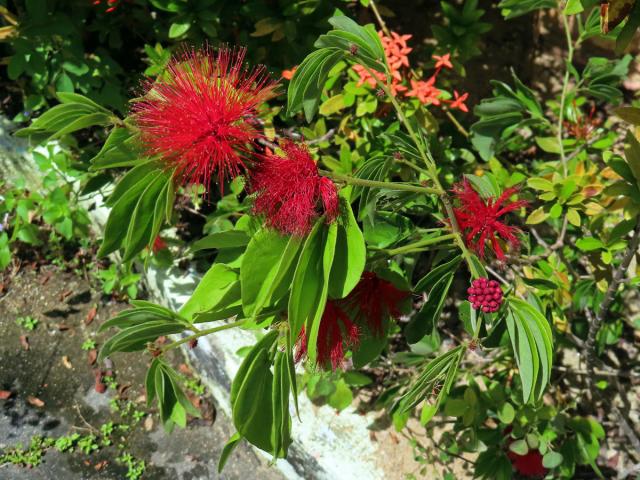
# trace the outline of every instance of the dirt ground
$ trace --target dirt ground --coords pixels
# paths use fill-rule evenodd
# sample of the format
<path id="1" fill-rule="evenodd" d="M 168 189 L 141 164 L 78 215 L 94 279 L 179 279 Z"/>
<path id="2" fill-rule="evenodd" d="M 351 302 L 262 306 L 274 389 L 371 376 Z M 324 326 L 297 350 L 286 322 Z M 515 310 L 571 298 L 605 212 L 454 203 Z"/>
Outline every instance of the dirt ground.
<path id="1" fill-rule="evenodd" d="M 239 447 L 231 457 L 222 475 L 217 475 L 217 462 L 223 446 L 234 430 L 225 416 L 216 417 L 214 401 L 207 395 L 193 395 L 203 414 L 202 419 L 192 419 L 185 430 L 178 428 L 168 435 L 160 426 L 155 411 L 146 409 L 143 384 L 148 357 L 137 354 L 123 354 L 112 357 L 113 366 L 92 364 L 89 352 L 82 350 L 81 346 L 86 339 L 93 339 L 99 347 L 107 335 L 96 335 L 99 325 L 127 306 L 122 303 L 104 299 L 88 287 L 86 281 L 78 276 L 52 268 L 35 271 L 22 271 L 10 279 L 0 280 L 0 398 L 10 396 L 0 400 L 0 455 L 19 444 L 28 445 L 34 435 L 56 438 L 73 433 L 84 435 L 98 433 L 101 426 L 111 421 L 116 425 L 129 424 L 128 432 L 113 434 L 113 445 L 105 446 L 90 454 L 84 454 L 76 448 L 73 453 L 61 453 L 52 447 L 46 450 L 39 466 L 29 468 L 7 464 L 0 466 L 0 478 L 5 480 L 24 479 L 124 479 L 128 469 L 115 459 L 125 450 L 146 463 L 144 479 L 254 479 L 276 480 L 283 477 L 276 469 L 270 467 L 246 445 Z M 114 398 L 122 405 L 132 402 L 133 408 L 146 414 L 139 422 L 125 421 L 122 412 L 115 412 L 110 405 Z M 99 393 L 102 387 L 96 384 L 96 373 L 112 367 L 118 386 Z M 39 322 L 31 332 L 16 323 L 16 318 L 30 316 Z M 175 367 L 188 371 L 179 352 L 172 359 Z"/>

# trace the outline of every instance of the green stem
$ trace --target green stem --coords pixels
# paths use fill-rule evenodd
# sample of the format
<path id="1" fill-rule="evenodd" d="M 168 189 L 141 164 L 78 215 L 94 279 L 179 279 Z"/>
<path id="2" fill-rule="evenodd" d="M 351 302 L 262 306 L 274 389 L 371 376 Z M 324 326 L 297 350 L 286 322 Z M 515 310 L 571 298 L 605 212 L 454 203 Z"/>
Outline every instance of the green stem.
<path id="1" fill-rule="evenodd" d="M 424 145 L 419 139 L 397 100 L 392 94 L 388 86 L 380 81 L 376 75 L 367 67 L 363 65 L 365 69 L 383 91 L 389 99 L 394 107 L 399 118 L 418 149 L 423 160 L 427 168 L 428 175 L 438 191 L 445 192 L 441 185 L 438 176 L 435 161 L 427 145 Z M 479 278 L 480 274 L 476 269 L 470 253 L 466 247 L 462 238 L 460 229 L 451 202 L 446 194 L 444 193 L 439 195 L 444 207 L 453 232 L 456 236 L 455 240 L 463 255 L 471 274 L 475 278 Z"/>
<path id="2" fill-rule="evenodd" d="M 483 321 L 484 318 L 482 313 L 480 311 L 479 313 L 476 317 L 477 323 L 474 331 L 473 338 L 474 341 L 478 340 L 481 328 Z"/>
<path id="3" fill-rule="evenodd" d="M 455 239 L 456 234 L 448 234 L 437 237 L 433 237 L 425 239 L 409 244 L 397 248 L 385 250 L 385 254 L 386 253 L 391 256 L 403 253 L 407 253 L 419 248 L 435 244 L 444 241 L 448 240 Z"/>
<path id="4" fill-rule="evenodd" d="M 320 173 L 325 176 L 344 182 L 348 184 L 374 188 L 409 191 L 417 193 L 442 195 L 444 192 L 440 189 L 419 186 L 395 182 L 388 182 L 368 180 L 328 171 L 320 170 Z"/>
<path id="5" fill-rule="evenodd" d="M 421 168 L 409 161 L 402 159 L 394 159 L 394 162 L 405 165 L 419 173 L 427 176 L 430 177 L 429 172 Z"/>
<path id="6" fill-rule="evenodd" d="M 194 331 L 197 331 L 197 333 L 183 338 L 163 348 L 161 351 L 162 354 L 166 353 L 167 351 L 189 342 L 198 338 L 204 336 L 221 331 L 237 327 L 243 325 L 248 319 L 243 319 L 231 323 L 203 330 L 199 330 L 192 325 L 188 327 Z"/>
<path id="7" fill-rule="evenodd" d="M 445 112 L 447 116 L 451 121 L 460 133 L 467 138 L 469 138 L 470 134 L 455 117 L 451 112 L 450 110 L 446 109 Z"/>
<path id="8" fill-rule="evenodd" d="M 567 42 L 568 51 L 567 55 L 564 79 L 562 88 L 557 126 L 557 139 L 559 147 L 561 163 L 562 163 L 563 175 L 566 178 L 568 174 L 567 160 L 563 143 L 563 132 L 564 116 L 566 104 L 566 99 L 569 87 L 570 71 L 569 67 L 572 63 L 574 51 L 574 46 L 571 34 L 571 30 L 569 25 L 567 15 L 561 14 Z"/>

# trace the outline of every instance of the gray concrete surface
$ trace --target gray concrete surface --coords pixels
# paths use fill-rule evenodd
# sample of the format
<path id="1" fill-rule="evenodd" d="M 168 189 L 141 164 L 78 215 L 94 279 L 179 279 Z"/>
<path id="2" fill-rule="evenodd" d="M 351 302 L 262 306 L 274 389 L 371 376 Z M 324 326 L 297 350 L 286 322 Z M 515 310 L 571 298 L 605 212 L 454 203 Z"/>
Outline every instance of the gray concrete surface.
<path id="1" fill-rule="evenodd" d="M 94 373 L 81 346 L 85 338 L 93 337 L 99 325 L 125 306 L 116 302 L 102 303 L 98 295 L 89 289 L 86 280 L 73 274 L 54 271 L 43 286 L 42 282 L 49 274 L 24 271 L 8 281 L 0 279 L 5 291 L 0 296 L 0 390 L 11 390 L 12 396 L 7 400 L 0 400 L 0 452 L 19 443 L 28 444 L 33 435 L 57 437 L 73 432 L 87 434 L 90 425 L 95 428 L 108 421 L 118 422 L 120 416 L 109 409 L 109 400 L 117 394 L 113 389 L 101 394 L 94 389 Z M 144 479 L 173 480 L 248 479 L 280 480 L 283 476 L 246 445 L 240 446 L 230 459 L 222 475 L 217 474 L 217 462 L 224 444 L 235 430 L 225 415 L 216 415 L 212 399 L 208 397 L 203 400 L 204 419 L 192 419 L 186 429 L 176 428 L 172 434 L 167 434 L 158 423 L 157 415 L 151 414 L 151 421 L 141 422 L 125 437 L 126 450 L 148 464 Z M 114 445 L 89 455 L 80 452 L 62 453 L 49 449 L 38 467 L 31 469 L 9 465 L 0 466 L 0 480 L 32 480 L 125 479 L 126 469 L 114 460 L 120 453 Z M 131 385 L 124 395 L 143 409 L 144 377 L 148 357 L 140 354 L 122 354 L 114 357 L 116 377 L 120 385 Z M 39 320 L 36 330 L 29 332 L 16 324 L 15 318 L 29 315 Z M 97 303 L 98 313 L 90 325 L 85 325 L 87 311 Z M 27 402 L 30 395 L 43 401 L 45 405 L 39 408 Z M 20 341 L 20 336 L 27 334 L 30 349 L 26 351 Z M 177 353 L 173 360 L 176 365 L 183 361 L 181 355 Z M 97 336 L 95 340 L 99 343 L 105 336 Z"/>

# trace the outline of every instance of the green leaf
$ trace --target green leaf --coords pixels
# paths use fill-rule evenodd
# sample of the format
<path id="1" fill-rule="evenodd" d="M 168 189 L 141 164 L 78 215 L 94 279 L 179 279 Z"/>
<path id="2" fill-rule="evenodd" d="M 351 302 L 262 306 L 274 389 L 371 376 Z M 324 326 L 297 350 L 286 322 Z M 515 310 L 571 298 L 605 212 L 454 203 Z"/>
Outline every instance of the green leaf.
<path id="1" fill-rule="evenodd" d="M 155 205 L 159 195 L 161 194 L 170 178 L 165 172 L 157 176 L 142 193 L 133 211 L 127 232 L 126 238 L 123 244 L 124 249 L 123 262 L 128 262 L 148 245 L 149 245 L 154 223 L 155 209 Z M 163 217 L 164 212 L 160 212 Z"/>
<path id="2" fill-rule="evenodd" d="M 634 0 L 633 10 L 628 14 L 627 20 L 622 30 L 617 36 L 616 40 L 615 53 L 621 55 L 631 42 L 640 24 L 640 2 Z"/>
<path id="3" fill-rule="evenodd" d="M 185 34 L 191 27 L 191 21 L 185 21 L 181 22 L 172 23 L 169 29 L 169 38 L 177 38 Z"/>
<path id="4" fill-rule="evenodd" d="M 298 256 L 301 243 L 300 239 L 294 236 L 286 237 L 273 230 L 267 229 L 262 229 L 255 234 L 249 243 L 243 257 L 240 273 L 243 309 L 246 317 L 256 317 L 265 306 L 278 300 L 285 294 L 291 282 L 295 266 L 295 261 Z"/>
<path id="5" fill-rule="evenodd" d="M 287 113 L 292 116 L 301 109 L 304 109 L 306 119 L 310 123 L 317 110 L 322 89 L 327 79 L 330 70 L 344 57 L 345 53 L 339 49 L 331 48 L 323 48 L 308 55 L 299 66 L 289 84 L 288 91 L 288 98 Z"/>
<path id="6" fill-rule="evenodd" d="M 210 234 L 198 240 L 191 245 L 190 250 L 193 253 L 207 249 L 217 249 L 241 247 L 245 246 L 249 243 L 250 239 L 246 232 L 239 230 L 231 230 L 227 231 Z"/>
<path id="7" fill-rule="evenodd" d="M 329 23 L 336 28 L 328 34 L 343 35 L 347 38 L 353 38 L 355 43 L 361 49 L 365 51 L 368 55 L 381 64 L 373 67 L 379 70 L 382 65 L 386 64 L 386 58 L 383 45 L 372 24 L 371 25 L 361 26 L 350 18 L 340 14 L 329 19 Z M 359 55 L 364 52 L 359 52 L 355 55 Z"/>
<path id="8" fill-rule="evenodd" d="M 538 146 L 544 151 L 548 153 L 559 154 L 560 152 L 560 146 L 557 137 L 536 137 L 535 139 Z"/>
<path id="9" fill-rule="evenodd" d="M 515 417 L 515 409 L 510 403 L 506 402 L 502 406 L 498 412 L 498 417 L 500 421 L 506 424 L 511 424 Z"/>
<path id="10" fill-rule="evenodd" d="M 382 353 L 388 342 L 386 337 L 381 338 L 374 336 L 366 336 L 361 339 L 358 346 L 353 350 L 353 362 L 355 368 L 361 368 L 377 358 Z"/>
<path id="11" fill-rule="evenodd" d="M 502 14 L 508 20 L 531 12 L 540 9 L 557 7 L 557 4 L 555 0 L 503 0 L 499 3 L 498 7 L 502 9 Z"/>
<path id="12" fill-rule="evenodd" d="M 215 263 L 211 267 L 199 282 L 195 290 L 189 299 L 179 311 L 180 315 L 187 320 L 192 321 L 196 315 L 214 309 L 231 289 L 237 286 L 239 276 L 236 271 L 223 264 Z"/>
<path id="13" fill-rule="evenodd" d="M 556 452 L 550 452 L 552 451 L 546 453 L 543 457 L 543 461 L 542 462 L 544 467 L 548 469 L 553 469 L 561 465 L 563 461 L 563 457 L 560 453 Z"/>
<path id="14" fill-rule="evenodd" d="M 293 355 L 293 345 L 291 341 L 291 337 L 288 335 L 286 336 L 287 368 L 287 372 L 288 370 L 290 388 L 293 396 L 296 413 L 299 419 L 298 391 L 297 384 L 297 380 L 295 370 L 295 361 Z"/>
<path id="15" fill-rule="evenodd" d="M 516 440 L 509 445 L 509 450 L 519 455 L 523 456 L 527 454 L 529 450 L 529 448 L 525 440 L 523 439 L 518 439 L 520 440 Z"/>
<path id="16" fill-rule="evenodd" d="M 68 92 L 56 92 L 56 95 L 60 101 L 64 104 L 72 104 L 72 103 L 84 105 L 92 109 L 96 112 L 101 112 L 109 114 L 111 113 L 110 111 L 87 97 L 76 93 Z"/>
<path id="17" fill-rule="evenodd" d="M 408 237 L 411 233 L 414 227 L 413 223 L 405 216 L 395 213 L 381 211 L 376 213 L 375 218 L 375 223 L 364 222 L 364 237 L 367 244 L 379 248 L 386 248 Z"/>
<path id="18" fill-rule="evenodd" d="M 552 281 L 546 279 L 540 278 L 530 278 L 522 277 L 523 282 L 528 285 L 537 288 L 544 290 L 554 290 L 559 287 Z"/>
<path id="19" fill-rule="evenodd" d="M 530 225 L 535 225 L 541 223 L 547 219 L 549 215 L 547 212 L 545 212 L 543 207 L 539 207 L 530 214 L 526 219 L 526 223 Z"/>
<path id="20" fill-rule="evenodd" d="M 325 283 L 323 276 L 324 230 L 324 224 L 321 218 L 309 234 L 303 246 L 295 269 L 288 306 L 288 315 L 290 326 L 291 343 L 295 343 L 302 328 L 309 320 L 321 315 L 324 309 L 324 303 L 321 298 Z"/>
<path id="21" fill-rule="evenodd" d="M 577 227 L 580 227 L 581 223 L 581 217 L 579 213 L 576 209 L 572 208 L 568 208 L 566 215 L 567 215 L 567 220 L 573 225 Z"/>
<path id="22" fill-rule="evenodd" d="M 63 128 L 70 123 L 81 118 L 86 115 L 90 115 L 96 113 L 95 109 L 86 105 L 74 103 L 70 104 L 65 104 L 57 105 L 44 113 L 33 122 L 30 127 L 24 128 L 14 133 L 17 137 L 26 136 L 36 133 L 53 133 Z"/>
<path id="23" fill-rule="evenodd" d="M 552 182 L 546 179 L 539 177 L 534 178 L 527 179 L 527 185 L 532 188 L 538 190 L 545 191 L 549 191 L 549 192 L 554 190 L 554 186 Z"/>
<path id="24" fill-rule="evenodd" d="M 272 393 L 273 375 L 270 368 L 269 355 L 267 349 L 260 349 L 247 370 L 242 383 L 238 390 L 232 410 L 232 415 L 234 424 L 239 433 L 251 443 L 266 452 L 272 452 L 273 448 L 271 435 L 273 420 Z"/>
<path id="25" fill-rule="evenodd" d="M 335 390 L 328 398 L 328 404 L 333 408 L 339 411 L 343 410 L 349 406 L 350 406 L 353 400 L 353 395 L 349 387 L 342 378 L 335 383 Z"/>
<path id="26" fill-rule="evenodd" d="M 156 357 L 152 362 L 146 374 L 145 380 L 146 402 L 147 408 L 150 408 L 154 399 L 156 395 L 155 376 L 156 369 L 157 369 L 160 362 Z"/>
<path id="27" fill-rule="evenodd" d="M 308 340 L 307 345 L 307 356 L 310 363 L 316 363 L 317 343 L 321 319 L 325 307 L 328 294 L 328 289 L 333 260 L 335 255 L 335 251 L 337 235 L 337 226 L 335 222 L 323 229 L 323 238 L 321 251 L 322 255 L 320 264 L 322 273 L 320 286 L 320 290 L 317 292 L 319 300 L 317 304 L 312 310 L 313 315 L 309 315 L 305 321 L 305 328 Z"/>
<path id="28" fill-rule="evenodd" d="M 232 382 L 230 393 L 230 402 L 232 405 L 235 403 L 241 387 L 245 380 L 249 369 L 259 353 L 263 350 L 270 350 L 278 336 L 278 331 L 272 330 L 265 334 L 249 351 L 243 360 Z"/>
<path id="29" fill-rule="evenodd" d="M 351 386 L 356 386 L 356 387 L 368 385 L 372 383 L 372 379 L 368 376 L 364 374 L 354 371 L 345 372 L 344 377 L 343 377 L 346 383 Z"/>
<path id="30" fill-rule="evenodd" d="M 627 162 L 636 181 L 637 186 L 640 188 L 640 144 L 633 133 L 629 131 L 626 137 L 625 154 L 625 158 Z"/>
<path id="31" fill-rule="evenodd" d="M 291 436 L 291 420 L 289 412 L 290 380 L 286 357 L 288 353 L 277 351 L 275 357 L 272 392 L 273 412 L 272 439 L 273 447 L 272 454 L 274 458 L 282 457 L 286 457 L 288 449 L 292 441 Z"/>
<path id="32" fill-rule="evenodd" d="M 128 128 L 117 127 L 112 129 L 110 133 L 98 154 L 90 160 L 91 165 L 90 170 L 93 171 L 104 169 L 136 165 L 140 161 L 135 143 L 136 139 L 132 134 Z"/>
<path id="33" fill-rule="evenodd" d="M 584 11 L 584 8 L 582 4 L 582 0 L 568 0 L 563 11 L 564 15 L 575 15 Z"/>
<path id="34" fill-rule="evenodd" d="M 604 243 L 600 239 L 593 237 L 583 237 L 576 240 L 576 245 L 580 250 L 585 251 L 592 251 L 600 249 L 605 248 Z"/>
<path id="35" fill-rule="evenodd" d="M 118 183 L 106 202 L 107 206 L 112 207 L 128 192 L 132 189 L 136 189 L 137 192 L 142 192 L 154 178 L 162 172 L 161 168 L 156 162 L 148 161 L 138 165 L 127 172 L 124 176 Z"/>
<path id="36" fill-rule="evenodd" d="M 346 297 L 358 283 L 364 270 L 366 259 L 366 247 L 363 235 L 357 223 L 349 202 L 345 201 L 342 208 L 345 221 L 338 226 L 334 260 L 332 265 L 329 283 L 329 294 L 332 298 L 337 299 Z"/>
<path id="37" fill-rule="evenodd" d="M 230 456 L 235 449 L 239 444 L 242 437 L 237 431 L 227 442 L 223 448 L 218 464 L 218 473 L 221 474 Z"/>
<path id="38" fill-rule="evenodd" d="M 147 343 L 155 341 L 159 337 L 179 333 L 187 329 L 183 324 L 176 321 L 158 320 L 154 320 L 138 324 L 124 329 L 107 340 L 102 347 L 98 357 L 101 360 L 116 352 L 129 352 L 142 350 L 146 347 Z"/>
<path id="39" fill-rule="evenodd" d="M 445 405 L 444 414 L 448 416 L 458 417 L 462 417 L 467 411 L 469 407 L 466 402 L 462 399 L 449 399 Z"/>
<path id="40" fill-rule="evenodd" d="M 328 116 L 334 113 L 336 113 L 345 108 L 344 99 L 343 94 L 337 94 L 328 99 L 322 103 L 319 108 L 319 113 L 324 116 Z"/>
<path id="41" fill-rule="evenodd" d="M 511 297 L 508 302 L 506 321 L 513 349 L 520 372 L 523 389 L 523 401 L 528 402 L 540 399 L 549 381 L 552 367 L 553 345 L 552 331 L 548 321 L 535 307 L 523 300 Z"/>
<path id="42" fill-rule="evenodd" d="M 414 289 L 413 288 L 414 293 L 419 294 L 430 291 L 433 287 L 443 276 L 455 273 L 460 264 L 463 256 L 458 255 L 453 258 L 433 268 L 421 279 L 417 283 Z"/>
<path id="43" fill-rule="evenodd" d="M 621 106 L 614 109 L 614 114 L 626 122 L 636 126 L 640 126 L 640 108 L 628 106 Z"/>
<path id="44" fill-rule="evenodd" d="M 437 321 L 439 320 L 447 295 L 453 279 L 453 271 L 444 275 L 438 280 L 430 291 L 427 300 L 420 310 L 411 320 L 405 328 L 404 333 L 408 343 L 413 344 L 418 342 L 423 336 L 433 334 L 436 332 Z"/>
<path id="45" fill-rule="evenodd" d="M 441 402 L 446 398 L 455 379 L 459 363 L 466 350 L 464 346 L 460 345 L 437 357 L 428 363 L 424 369 L 413 381 L 407 392 L 401 397 L 398 403 L 400 412 L 408 412 L 414 408 L 423 401 L 432 406 L 425 418 L 427 422 L 436 413 Z M 435 400 L 433 400 L 434 390 L 438 390 Z"/>

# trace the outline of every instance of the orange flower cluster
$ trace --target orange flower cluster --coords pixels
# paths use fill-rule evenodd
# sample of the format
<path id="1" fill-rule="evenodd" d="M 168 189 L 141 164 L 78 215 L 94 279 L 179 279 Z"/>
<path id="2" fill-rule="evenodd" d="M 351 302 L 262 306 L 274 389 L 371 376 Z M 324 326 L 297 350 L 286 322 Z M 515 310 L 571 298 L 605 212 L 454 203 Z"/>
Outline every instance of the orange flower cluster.
<path id="1" fill-rule="evenodd" d="M 382 32 L 378 32 L 382 42 L 391 72 L 391 83 L 390 87 L 391 93 L 395 96 L 402 92 L 407 97 L 415 97 L 423 104 L 439 106 L 444 102 L 449 104 L 450 108 L 468 112 L 468 108 L 464 103 L 468 97 L 468 93 L 460 94 L 454 90 L 454 100 L 441 100 L 442 91 L 435 86 L 438 74 L 444 69 L 453 69 L 449 53 L 441 56 L 433 55 L 433 59 L 436 61 L 435 70 L 431 77 L 426 80 L 410 80 L 410 90 L 403 82 L 402 69 L 410 67 L 408 55 L 413 49 L 406 43 L 413 35 L 400 35 L 395 32 L 390 32 L 391 36 L 387 37 Z M 377 81 L 386 82 L 386 75 L 380 72 L 372 72 L 361 65 L 353 65 L 353 69 L 360 78 L 357 85 L 361 86 L 365 84 L 372 88 L 376 87 Z"/>

